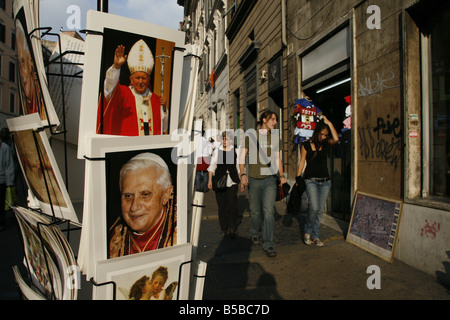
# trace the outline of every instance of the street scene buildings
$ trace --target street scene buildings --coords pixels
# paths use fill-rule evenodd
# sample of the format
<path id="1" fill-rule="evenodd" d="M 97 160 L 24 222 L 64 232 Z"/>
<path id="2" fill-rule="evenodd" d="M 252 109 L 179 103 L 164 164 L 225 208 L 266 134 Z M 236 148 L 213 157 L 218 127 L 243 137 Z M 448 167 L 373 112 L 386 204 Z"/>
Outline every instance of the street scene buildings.
<path id="1" fill-rule="evenodd" d="M 242 133 L 256 128 L 260 115 L 267 110 L 275 111 L 278 118 L 284 174 L 291 186 L 295 183 L 303 138 L 309 123 L 301 120 L 311 109 L 300 104 L 300 99 L 308 101 L 333 123 L 339 135 L 339 141 L 328 154 L 328 165 L 332 185 L 325 208 L 326 214 L 354 225 L 355 235 L 385 248 L 396 260 L 434 277 L 441 283 L 450 285 L 450 70 L 450 2 L 445 0 L 200 0 L 176 0 L 177 4 L 184 8 L 184 20 L 180 22 L 180 28 L 185 34 L 186 53 L 195 57 L 192 69 L 198 68 L 196 76 L 186 81 L 187 75 L 183 73 L 183 90 L 193 89 L 194 120 L 201 120 L 205 137 L 214 140 L 225 130 L 236 131 L 235 143 L 240 144 L 243 139 Z M 12 17 L 12 0 L 0 1 L 0 125 L 6 127 L 6 119 L 21 116 L 18 84 L 18 63 L 15 51 L 14 21 Z M 66 145 L 59 139 L 51 139 L 56 158 L 62 168 L 71 198 L 77 208 L 83 207 L 85 168 L 83 160 L 77 159 L 77 136 Z M 45 63 L 50 59 L 56 42 L 43 40 Z M 78 130 L 79 113 L 66 121 L 73 126 Z M 76 33 L 63 35 L 83 45 L 83 41 Z M 81 96 L 81 71 L 74 78 Z M 352 221 L 357 206 L 363 215 Z M 395 213 L 389 220 L 382 214 L 389 210 Z M 381 205 L 372 208 L 380 199 Z"/>
<path id="2" fill-rule="evenodd" d="M 325 209 L 329 214 L 349 221 L 356 192 L 365 192 L 403 202 L 400 227 L 394 257 L 429 274 L 436 275 L 436 270 L 443 269 L 448 260 L 450 223 L 448 154 L 450 146 L 448 129 L 449 71 L 448 19 L 450 7 L 446 1 L 428 1 L 410 0 L 396 1 L 324 0 L 268 1 L 246 0 L 178 0 L 178 4 L 184 6 L 186 42 L 200 47 L 202 54 L 195 118 L 204 120 L 205 128 L 254 129 L 259 115 L 267 109 L 276 111 L 279 117 L 279 127 L 283 144 L 283 162 L 288 179 L 294 180 L 299 160 L 299 144 L 294 140 L 296 124 L 293 118 L 297 99 L 309 97 L 333 123 L 340 134 L 340 142 L 329 157 L 333 186 Z M 435 231 L 431 226 L 440 226 Z"/>

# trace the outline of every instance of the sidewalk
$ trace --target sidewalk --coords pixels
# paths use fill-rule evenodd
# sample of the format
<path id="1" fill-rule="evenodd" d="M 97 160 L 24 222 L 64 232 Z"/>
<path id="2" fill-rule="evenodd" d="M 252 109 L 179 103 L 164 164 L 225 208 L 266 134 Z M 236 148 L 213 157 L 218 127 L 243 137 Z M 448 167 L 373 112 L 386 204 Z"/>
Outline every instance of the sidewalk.
<path id="1" fill-rule="evenodd" d="M 391 264 L 346 242 L 344 237 L 349 225 L 324 214 L 321 230 L 321 239 L 325 243 L 324 247 L 307 246 L 302 242 L 301 233 L 305 217 L 297 216 L 290 227 L 284 226 L 281 218 L 276 220 L 274 237 L 278 255 L 274 258 L 268 258 L 259 246 L 252 245 L 249 236 L 248 200 L 246 193 L 239 193 L 239 207 L 243 216 L 236 239 L 223 238 L 220 234 L 215 193 L 211 191 L 205 194 L 197 258 L 208 263 L 203 300 L 310 300 L 393 300 L 397 299 L 410 300 L 450 300 L 450 290 L 441 285 L 435 278 L 402 263 L 396 260 Z M 21 268 L 22 274 L 26 274 L 23 264 L 23 250 L 14 215 L 7 213 L 8 229 L 0 233 L 0 300 L 21 300 L 15 283 L 11 267 L 17 265 Z M 368 289 L 366 284 L 371 274 L 367 274 L 367 268 L 373 265 L 379 266 L 381 275 L 381 289 Z M 79 300 L 90 300 L 92 287 L 83 278 L 82 288 L 79 293 Z M 280 202 L 276 205 L 278 213 L 283 214 L 285 203 Z"/>
<path id="2" fill-rule="evenodd" d="M 205 193 L 197 258 L 208 263 L 207 272 L 203 296 L 204 300 L 252 300 L 265 299 L 298 300 L 306 299 L 327 300 L 331 299 L 340 300 L 352 299 L 361 300 L 392 300 L 396 299 L 411 300 L 450 300 L 450 291 L 439 283 L 433 277 L 395 260 L 389 263 L 344 241 L 348 228 L 348 223 L 337 220 L 328 215 L 324 215 L 321 231 L 321 240 L 325 243 L 325 247 L 308 246 L 303 243 L 301 237 L 305 217 L 301 215 L 295 217 L 290 227 L 284 226 L 282 217 L 276 221 L 274 238 L 278 255 L 274 258 L 267 257 L 260 246 L 252 245 L 249 236 L 248 198 L 246 193 L 238 193 L 239 208 L 243 216 L 236 239 L 230 239 L 220 235 L 214 191 Z M 380 289 L 368 289 L 367 282 L 374 283 L 370 279 L 372 272 L 367 273 L 367 268 L 374 265 L 380 267 Z M 278 214 L 284 214 L 285 203 L 279 201 L 276 206 Z"/>

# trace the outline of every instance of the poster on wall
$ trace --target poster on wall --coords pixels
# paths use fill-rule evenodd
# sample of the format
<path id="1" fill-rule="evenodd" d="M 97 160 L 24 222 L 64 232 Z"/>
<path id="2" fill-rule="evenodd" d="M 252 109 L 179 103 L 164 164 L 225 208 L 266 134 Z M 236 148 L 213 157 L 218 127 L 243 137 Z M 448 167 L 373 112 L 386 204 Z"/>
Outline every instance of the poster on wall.
<path id="1" fill-rule="evenodd" d="M 41 44 L 38 28 L 39 19 L 38 14 L 39 1 L 16 0 L 13 4 L 13 9 L 15 29 L 15 39 L 17 56 L 18 82 L 17 80 L 22 111 L 24 115 L 37 113 L 44 125 L 59 125 L 59 121 L 49 93 L 47 80 L 45 70 Z"/>
<path id="2" fill-rule="evenodd" d="M 192 245 L 187 244 L 166 248 L 156 251 L 152 251 L 137 255 L 127 256 L 112 260 L 102 261 L 98 264 L 96 280 L 98 284 L 110 284 L 94 287 L 93 296 L 95 300 L 184 300 L 189 299 L 189 283 L 191 266 L 190 263 L 192 251 Z"/>
<path id="3" fill-rule="evenodd" d="M 13 136 L 15 146 L 20 165 L 31 195 L 38 204 L 41 210 L 47 215 L 69 220 L 79 226 L 79 222 L 63 180 L 59 170 L 45 130 L 42 130 L 42 123 L 37 113 L 15 118 L 7 119 L 7 124 L 9 129 Z"/>
<path id="4" fill-rule="evenodd" d="M 392 262 L 394 250 L 398 233 L 398 230 L 403 203 L 399 200 L 394 200 L 358 191 L 356 195 L 351 222 L 350 223 L 347 241 L 378 256 L 387 262 Z"/>
<path id="5" fill-rule="evenodd" d="M 170 136 L 135 137 L 132 144 L 124 145 L 128 137 L 118 137 L 107 139 L 96 136 L 89 140 L 90 151 L 87 157 L 87 169 L 91 177 L 86 177 L 85 186 L 92 192 L 85 197 L 85 202 L 89 204 L 83 212 L 83 227 L 82 233 L 83 245 L 79 248 L 84 257 L 96 261 L 112 259 L 187 243 L 187 209 L 188 205 L 187 178 L 187 164 L 178 163 L 177 157 L 179 152 L 176 143 L 172 142 Z M 95 266 L 88 261 L 84 261 L 83 272 L 90 274 Z"/>
<path id="6" fill-rule="evenodd" d="M 89 10 L 87 17 L 86 51 L 81 103 L 78 151 L 78 155 L 81 159 L 86 153 L 86 137 L 91 134 L 135 137 L 138 136 L 165 135 L 178 128 L 183 52 L 180 48 L 184 46 L 184 33 L 173 29 L 110 14 Z"/>

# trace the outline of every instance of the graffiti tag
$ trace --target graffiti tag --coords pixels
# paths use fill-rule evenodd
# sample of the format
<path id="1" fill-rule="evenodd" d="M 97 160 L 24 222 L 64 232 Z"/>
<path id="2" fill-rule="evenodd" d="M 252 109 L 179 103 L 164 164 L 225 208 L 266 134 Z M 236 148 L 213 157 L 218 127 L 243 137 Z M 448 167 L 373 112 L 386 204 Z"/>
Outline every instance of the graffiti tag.
<path id="1" fill-rule="evenodd" d="M 426 223 L 424 227 L 421 230 L 421 236 L 431 237 L 432 239 L 436 238 L 437 233 L 440 231 L 440 223 L 438 223 L 434 222 L 434 223 L 430 225 L 426 218 L 425 223 Z"/>
<path id="2" fill-rule="evenodd" d="M 388 82 L 394 80 L 395 76 L 394 72 L 391 72 L 390 76 L 385 78 L 384 75 L 377 72 L 376 79 L 372 79 L 367 77 L 366 76 L 364 82 L 359 82 L 358 97 L 365 97 L 369 96 L 373 94 L 382 94 L 384 90 L 392 88 L 398 87 L 398 85 L 393 85 Z"/>

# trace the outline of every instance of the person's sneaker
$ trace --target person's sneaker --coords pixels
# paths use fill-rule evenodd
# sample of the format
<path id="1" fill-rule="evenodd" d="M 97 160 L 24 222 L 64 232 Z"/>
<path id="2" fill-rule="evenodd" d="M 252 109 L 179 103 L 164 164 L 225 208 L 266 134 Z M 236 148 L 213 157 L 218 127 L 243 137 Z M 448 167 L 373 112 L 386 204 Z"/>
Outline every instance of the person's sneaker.
<path id="1" fill-rule="evenodd" d="M 266 255 L 269 257 L 276 257 L 277 255 L 277 254 L 274 248 L 273 247 L 269 247 L 265 249 L 262 250 L 266 253 Z"/>
<path id="2" fill-rule="evenodd" d="M 317 246 L 321 247 L 324 246 L 324 243 L 318 238 L 314 239 L 313 238 L 313 243 Z"/>
<path id="3" fill-rule="evenodd" d="M 252 236 L 251 238 L 252 244 L 257 245 L 259 245 L 260 244 L 259 239 L 259 237 L 257 236 Z"/>
<path id="4" fill-rule="evenodd" d="M 305 232 L 303 240 L 306 245 L 310 245 L 313 244 L 313 240 L 312 242 L 310 234 L 306 234 Z"/>

